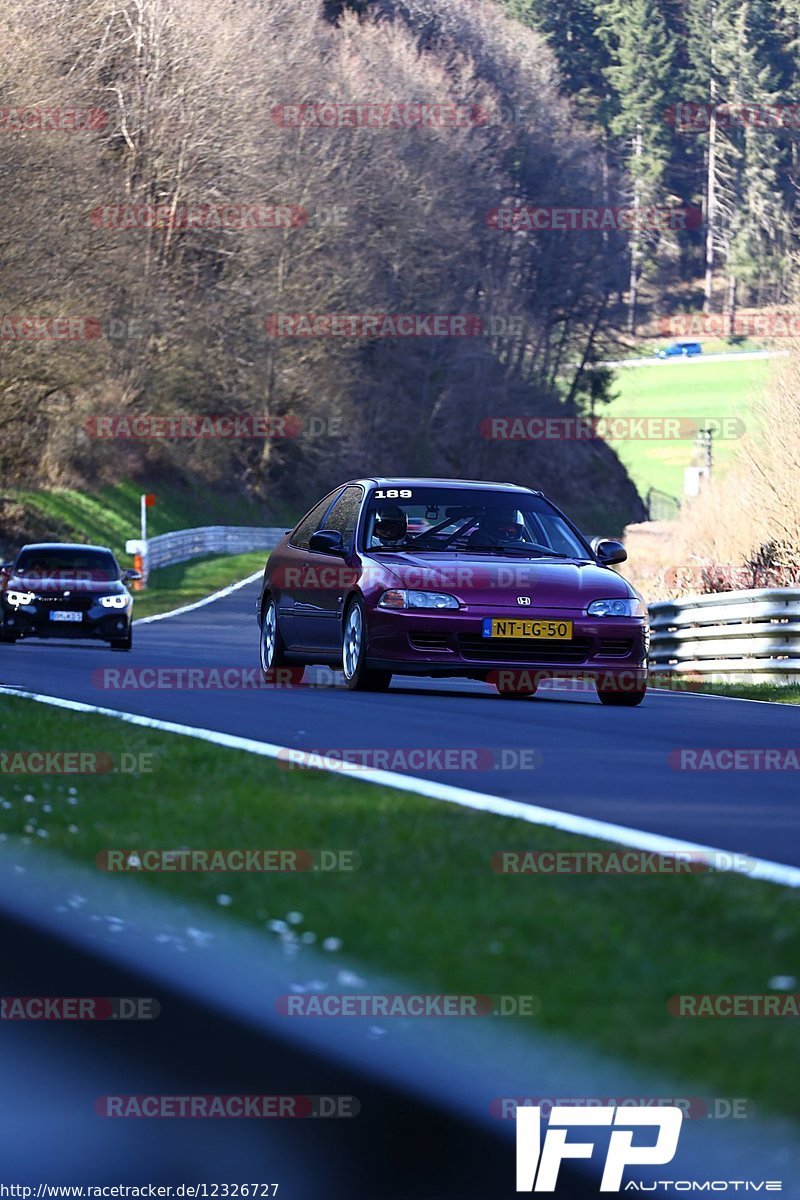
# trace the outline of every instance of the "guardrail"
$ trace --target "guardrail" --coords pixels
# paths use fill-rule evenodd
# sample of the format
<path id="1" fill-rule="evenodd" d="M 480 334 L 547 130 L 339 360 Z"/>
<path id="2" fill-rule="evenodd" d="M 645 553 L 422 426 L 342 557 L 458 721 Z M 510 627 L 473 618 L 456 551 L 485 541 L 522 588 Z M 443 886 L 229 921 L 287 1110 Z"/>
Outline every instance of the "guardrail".
<path id="1" fill-rule="evenodd" d="M 284 528 L 270 527 L 211 526 L 176 531 L 149 538 L 144 544 L 139 540 L 129 540 L 126 544 L 127 553 L 142 555 L 145 576 L 151 570 L 207 554 L 238 554 L 274 548 L 285 533 Z"/>
<path id="2" fill-rule="evenodd" d="M 649 607 L 651 630 L 650 669 L 655 672 L 706 676 L 720 674 L 729 682 L 800 682 L 800 589 L 774 588 L 710 594 L 654 603 Z"/>

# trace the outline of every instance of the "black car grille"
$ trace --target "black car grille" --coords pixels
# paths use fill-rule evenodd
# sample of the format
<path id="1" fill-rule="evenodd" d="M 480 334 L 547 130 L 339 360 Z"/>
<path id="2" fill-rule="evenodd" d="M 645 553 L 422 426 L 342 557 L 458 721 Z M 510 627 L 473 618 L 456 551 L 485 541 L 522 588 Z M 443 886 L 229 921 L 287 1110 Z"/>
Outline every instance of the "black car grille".
<path id="1" fill-rule="evenodd" d="M 424 651 L 452 652 L 452 648 L 449 636 L 445 634 L 433 633 L 422 631 L 409 634 L 409 640 L 413 648 Z"/>
<path id="2" fill-rule="evenodd" d="M 600 639 L 597 654 L 603 657 L 628 657 L 633 651 L 634 647 L 634 643 L 632 639 Z"/>
<path id="3" fill-rule="evenodd" d="M 36 593 L 34 603 L 46 604 L 50 610 L 68 610 L 86 612 L 91 608 L 95 598 L 91 595 L 73 594 L 65 597 L 63 593 Z"/>
<path id="4" fill-rule="evenodd" d="M 593 639 L 589 637 L 579 637 L 568 640 L 518 639 L 489 639 L 475 634 L 461 634 L 459 638 L 459 646 L 463 658 L 474 661 L 483 661 L 525 663 L 584 663 L 593 649 Z"/>

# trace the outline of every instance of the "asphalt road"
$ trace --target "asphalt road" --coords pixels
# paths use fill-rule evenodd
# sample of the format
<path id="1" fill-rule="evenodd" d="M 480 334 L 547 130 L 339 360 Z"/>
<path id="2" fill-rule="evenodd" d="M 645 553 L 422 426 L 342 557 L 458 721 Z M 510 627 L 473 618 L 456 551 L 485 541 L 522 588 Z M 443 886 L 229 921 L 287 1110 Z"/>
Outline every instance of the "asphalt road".
<path id="1" fill-rule="evenodd" d="M 103 687 L 103 670 L 110 668 L 122 683 L 129 668 L 256 668 L 259 633 L 254 615 L 257 582 L 211 604 L 177 617 L 135 627 L 133 652 L 116 654 L 100 644 L 32 641 L 0 647 L 0 683 L 20 688 L 311 751 L 411 748 L 478 750 L 478 769 L 409 770 L 412 775 L 789 864 L 800 865 L 800 814 L 797 771 L 675 770 L 669 754 L 682 748 L 800 748 L 798 708 L 652 691 L 638 709 L 603 708 L 593 695 L 551 690 L 524 701 L 503 701 L 490 686 L 468 681 L 395 679 L 388 694 L 351 693 L 329 671 L 307 671 L 303 685 L 277 689 L 135 688 Z M 536 769 L 502 766 L 538 750 Z"/>

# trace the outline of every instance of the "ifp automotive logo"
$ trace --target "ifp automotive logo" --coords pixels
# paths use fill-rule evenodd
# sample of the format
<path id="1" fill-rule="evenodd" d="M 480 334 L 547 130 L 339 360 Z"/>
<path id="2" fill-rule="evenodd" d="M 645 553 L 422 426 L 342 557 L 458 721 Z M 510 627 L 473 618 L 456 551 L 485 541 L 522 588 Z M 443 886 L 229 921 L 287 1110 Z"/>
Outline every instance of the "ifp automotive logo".
<path id="1" fill-rule="evenodd" d="M 541 1128 L 541 1109 L 537 1107 L 518 1107 L 516 1112 L 517 1192 L 555 1192 L 561 1160 L 592 1158 L 594 1142 L 567 1142 L 567 1130 L 573 1126 L 616 1126 L 610 1135 L 600 1192 L 620 1192 L 626 1166 L 663 1165 L 672 1161 L 677 1149 L 683 1114 L 678 1106 L 666 1106 L 655 1109 L 636 1109 L 613 1106 L 587 1108 L 576 1106 L 553 1106 L 550 1112 L 547 1131 L 542 1145 Z M 654 1127 L 659 1130 L 653 1145 L 633 1145 L 634 1127 Z"/>
<path id="2" fill-rule="evenodd" d="M 660 1166 L 672 1162 L 676 1154 L 684 1112 L 682 1106 L 660 1104 L 656 1107 L 558 1105 L 550 1107 L 547 1132 L 542 1143 L 541 1129 L 542 1107 L 516 1104 L 516 1192 L 556 1192 L 561 1162 L 566 1159 L 590 1159 L 596 1146 L 592 1140 L 567 1142 L 568 1129 L 573 1126 L 589 1127 L 614 1126 L 609 1138 L 599 1191 L 604 1193 L 653 1192 L 660 1187 L 672 1196 L 673 1192 L 783 1192 L 781 1180 L 714 1179 L 710 1180 L 664 1179 L 641 1181 L 629 1179 L 622 1183 L 626 1167 Z M 648 1128 L 657 1130 L 655 1140 L 646 1131 L 638 1141 L 646 1144 L 634 1144 L 635 1130 Z"/>

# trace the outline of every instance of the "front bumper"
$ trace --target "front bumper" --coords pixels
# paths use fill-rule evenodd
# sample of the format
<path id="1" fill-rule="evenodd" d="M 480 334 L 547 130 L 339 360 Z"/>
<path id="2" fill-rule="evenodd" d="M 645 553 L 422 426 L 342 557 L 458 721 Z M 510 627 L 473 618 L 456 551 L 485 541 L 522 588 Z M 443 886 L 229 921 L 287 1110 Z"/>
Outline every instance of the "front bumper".
<path id="1" fill-rule="evenodd" d="M 392 610 L 373 609 L 369 622 L 369 664 L 403 673 L 446 675 L 483 675 L 502 669 L 534 670 L 543 678 L 582 675 L 595 671 L 603 674 L 636 671 L 646 681 L 649 638 L 646 618 L 588 618 L 582 610 L 556 609 L 536 609 L 533 613 L 494 607 L 474 607 L 458 611 Z M 485 617 L 548 619 L 573 622 L 573 637 L 564 641 L 532 639 L 498 639 L 482 637 L 483 621 Z"/>
<path id="2" fill-rule="evenodd" d="M 37 601 L 25 606 L 12 607 L 4 599 L 0 604 L 0 628 L 5 633 L 21 637 L 69 639 L 88 639 L 109 641 L 127 637 L 130 632 L 132 613 L 130 604 L 126 609 L 108 609 L 97 602 L 80 612 L 80 620 L 51 620 L 51 612 L 59 610 L 55 605 Z M 67 603 L 59 606 L 61 610 L 69 608 Z"/>

